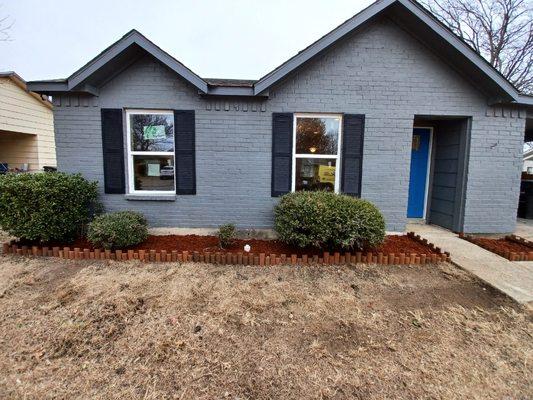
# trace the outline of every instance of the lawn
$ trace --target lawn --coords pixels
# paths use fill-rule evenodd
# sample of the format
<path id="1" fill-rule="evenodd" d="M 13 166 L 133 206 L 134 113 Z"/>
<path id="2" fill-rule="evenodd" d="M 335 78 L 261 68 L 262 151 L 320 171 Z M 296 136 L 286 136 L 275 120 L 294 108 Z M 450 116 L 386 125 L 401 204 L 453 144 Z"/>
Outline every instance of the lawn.
<path id="1" fill-rule="evenodd" d="M 528 398 L 532 392 L 533 331 L 531 314 L 451 265 L 322 267 L 247 267 L 194 264 L 152 264 L 33 259 L 8 256 L 0 258 L 0 399 L 38 398 L 147 399 L 358 399 L 412 398 L 477 399 Z"/>

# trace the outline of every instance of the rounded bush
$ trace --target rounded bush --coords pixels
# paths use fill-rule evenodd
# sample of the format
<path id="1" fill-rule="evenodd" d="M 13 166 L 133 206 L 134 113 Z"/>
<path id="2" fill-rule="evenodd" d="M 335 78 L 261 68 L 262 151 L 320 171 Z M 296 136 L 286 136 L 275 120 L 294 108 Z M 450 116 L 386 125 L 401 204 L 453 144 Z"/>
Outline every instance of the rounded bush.
<path id="1" fill-rule="evenodd" d="M 356 198 L 324 191 L 310 192 L 301 191 L 288 194 L 282 197 L 275 209 L 275 229 L 281 241 L 300 247 L 312 247 L 324 249 L 359 249 L 375 247 L 381 244 L 385 237 L 385 221 L 379 210 L 370 202 Z"/>
<path id="2" fill-rule="evenodd" d="M 99 215 L 89 224 L 87 235 L 87 239 L 96 246 L 100 246 L 106 249 L 119 249 L 139 244 L 146 240 L 148 236 L 147 222 L 143 215 L 137 212 L 131 211 L 121 211 Z"/>
<path id="3" fill-rule="evenodd" d="M 16 237 L 27 240 L 43 242 L 58 241 L 70 241 L 80 234 L 83 227 L 89 221 L 98 205 L 97 200 L 98 194 L 96 182 L 89 182 L 78 174 L 73 175 L 58 172 L 32 173 L 0 175 L 0 226 L 3 230 Z"/>

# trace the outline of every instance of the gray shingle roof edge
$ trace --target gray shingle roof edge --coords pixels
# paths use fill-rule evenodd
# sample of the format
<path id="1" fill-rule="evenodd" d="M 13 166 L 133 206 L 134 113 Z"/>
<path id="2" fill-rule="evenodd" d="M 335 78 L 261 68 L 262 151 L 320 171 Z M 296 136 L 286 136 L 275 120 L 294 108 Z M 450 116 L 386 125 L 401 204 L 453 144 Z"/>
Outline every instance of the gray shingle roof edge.
<path id="1" fill-rule="evenodd" d="M 299 67 L 352 32 L 358 27 L 387 9 L 394 4 L 400 4 L 428 26 L 445 41 L 456 49 L 459 55 L 463 56 L 498 86 L 509 98 L 511 102 L 528 105 L 533 105 L 533 98 L 520 94 L 511 83 L 507 80 L 482 57 L 439 21 L 420 4 L 413 0 L 378 0 L 325 35 L 303 50 L 258 80 L 229 79 L 213 78 L 202 78 L 152 42 L 136 30 L 132 30 L 100 53 L 90 61 L 66 79 L 33 81 L 27 83 L 30 90 L 48 94 L 53 92 L 76 91 L 87 91 L 93 94 L 97 94 L 96 90 L 88 85 L 83 85 L 84 81 L 113 58 L 133 44 L 137 45 L 166 65 L 193 85 L 198 88 L 200 94 L 211 95 L 236 96 L 268 96 L 268 89 Z"/>

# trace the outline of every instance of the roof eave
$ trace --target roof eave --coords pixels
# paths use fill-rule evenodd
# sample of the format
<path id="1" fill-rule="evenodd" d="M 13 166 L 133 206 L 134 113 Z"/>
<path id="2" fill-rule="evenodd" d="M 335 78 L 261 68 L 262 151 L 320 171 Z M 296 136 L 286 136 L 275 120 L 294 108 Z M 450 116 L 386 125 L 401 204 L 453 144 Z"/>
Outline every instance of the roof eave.
<path id="1" fill-rule="evenodd" d="M 69 91 L 68 88 L 68 84 L 66 81 L 62 82 L 37 81 L 31 81 L 26 83 L 28 90 L 38 93 L 50 95 L 54 93 L 61 92 L 65 92 Z"/>
<path id="2" fill-rule="evenodd" d="M 517 104 L 529 106 L 533 106 L 533 96 L 524 95 L 520 95 L 519 94 L 518 99 L 516 102 Z"/>
<path id="3" fill-rule="evenodd" d="M 39 101 L 48 108 L 52 109 L 53 107 L 52 103 L 47 99 L 42 97 L 38 92 L 34 91 L 29 87 L 27 82 L 14 71 L 9 71 L 7 72 L 0 72 L 0 78 L 7 78 L 11 80 L 19 87 L 33 97 Z"/>

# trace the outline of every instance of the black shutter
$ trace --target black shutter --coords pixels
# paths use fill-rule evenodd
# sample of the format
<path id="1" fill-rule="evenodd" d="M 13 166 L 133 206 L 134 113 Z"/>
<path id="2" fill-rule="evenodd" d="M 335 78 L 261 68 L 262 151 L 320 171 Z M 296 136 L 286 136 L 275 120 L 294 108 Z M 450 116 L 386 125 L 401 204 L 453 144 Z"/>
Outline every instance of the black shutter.
<path id="1" fill-rule="evenodd" d="M 293 113 L 273 113 L 272 128 L 272 164 L 271 187 L 271 196 L 276 197 L 281 196 L 291 191 L 292 158 L 293 118 Z"/>
<path id="2" fill-rule="evenodd" d="M 174 110 L 175 149 L 175 155 L 176 193 L 182 195 L 196 195 L 196 190 L 195 154 L 195 110 Z"/>
<path id="3" fill-rule="evenodd" d="M 362 161 L 363 157 L 364 121 L 365 115 L 345 114 L 343 118 L 342 158 L 341 181 L 341 191 L 348 195 L 360 197 L 361 193 Z"/>
<path id="4" fill-rule="evenodd" d="M 123 121 L 123 113 L 121 109 L 101 109 L 102 148 L 103 148 L 104 184 L 104 192 L 110 194 L 125 194 L 124 142 Z"/>

